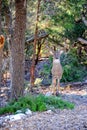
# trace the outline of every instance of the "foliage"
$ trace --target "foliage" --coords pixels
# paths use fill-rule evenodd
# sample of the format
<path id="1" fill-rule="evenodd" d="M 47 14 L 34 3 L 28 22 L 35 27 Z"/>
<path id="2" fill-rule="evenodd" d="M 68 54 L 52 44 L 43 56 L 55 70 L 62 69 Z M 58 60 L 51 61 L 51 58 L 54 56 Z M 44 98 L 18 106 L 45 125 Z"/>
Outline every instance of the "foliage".
<path id="1" fill-rule="evenodd" d="M 29 57 L 27 58 L 31 58 L 33 53 L 33 47 L 30 43 L 30 45 L 25 46 L 25 54 L 26 58 Z"/>
<path id="2" fill-rule="evenodd" d="M 59 1 L 53 0 L 55 1 L 42 1 L 40 7 L 40 17 L 39 26 L 40 30 L 41 28 L 45 29 L 44 28 L 49 32 L 49 36 L 48 41 L 50 43 L 56 44 L 60 43 L 63 44 L 64 42 L 64 38 L 67 38 L 69 41 L 70 42 L 65 44 L 69 44 L 69 46 L 75 42 L 77 42 L 78 37 L 82 37 L 84 34 L 86 29 L 87 29 L 83 22 L 82 23 L 81 17 L 81 13 L 83 9 L 83 4 L 87 3 L 86 2 L 86 0 L 77 0 L 73 1 L 75 0 L 70 0 L 64 1 L 66 0 Z M 36 6 L 36 0 L 29 2 L 30 7 L 28 9 L 29 13 L 28 14 L 30 15 L 26 16 L 30 19 L 27 21 L 30 21 L 29 28 L 27 28 L 27 31 L 31 30 L 31 33 L 34 29 L 35 25 L 35 20 L 31 20 L 34 19 Z M 56 42 L 54 42 L 54 39 L 56 39 Z M 52 39 L 50 42 L 50 37 Z M 31 19 L 30 17 L 31 15 Z M 32 21 L 34 22 L 31 22 Z M 31 28 L 33 29 L 30 29 Z"/>
<path id="3" fill-rule="evenodd" d="M 85 28 L 81 20 L 81 17 L 82 5 L 87 2 L 85 0 L 77 1 L 72 0 L 68 1 L 70 0 L 66 1 L 62 0 L 63 1 L 56 2 L 56 0 L 54 0 L 54 2 L 49 3 L 52 4 L 54 3 L 54 7 L 56 7 L 52 10 L 54 11 L 53 15 L 49 15 L 50 18 L 49 19 L 51 25 L 47 27 L 49 28 L 47 28 L 49 31 L 51 36 L 58 37 L 56 38 L 60 41 L 63 41 L 64 36 L 65 37 L 71 40 L 71 42 L 73 42 L 77 40 L 76 37 L 77 39 L 79 35 L 81 36 L 84 31 L 84 27 Z M 49 8 L 49 6 L 46 7 Z M 50 9 L 51 11 L 51 8 Z"/>
<path id="4" fill-rule="evenodd" d="M 53 61 L 52 56 L 50 56 L 49 59 L 48 63 L 49 62 L 48 64 L 44 64 L 44 66 L 42 70 L 41 69 L 40 74 L 43 78 L 43 81 L 45 78 L 48 84 L 50 84 L 51 80 L 49 79 L 53 76 L 51 76 L 52 62 L 52 59 Z"/>
<path id="5" fill-rule="evenodd" d="M 70 28 L 71 29 L 67 28 L 66 29 L 64 32 L 65 32 L 65 37 L 69 39 L 69 40 L 73 42 L 77 40 L 78 37 L 82 37 L 82 36 L 84 33 L 86 28 L 83 22 L 81 20 L 81 23 L 78 19 L 78 21 L 73 23 L 73 25 L 72 29 Z"/>
<path id="6" fill-rule="evenodd" d="M 22 112 L 26 112 L 24 111 L 28 108 L 32 110 L 33 111 L 45 111 L 52 106 L 55 108 L 66 109 L 72 109 L 74 108 L 74 104 L 70 103 L 66 101 L 64 101 L 59 97 L 54 96 L 50 96 L 48 97 L 41 94 L 37 96 L 28 95 L 24 97 L 21 97 L 17 100 L 19 101 L 13 101 L 9 103 L 6 107 L 2 108 L 0 108 L 0 116 L 1 114 L 10 113 L 16 113 L 17 110 L 22 110 Z"/>
<path id="7" fill-rule="evenodd" d="M 63 65 L 63 69 L 64 73 L 63 71 L 63 76 L 61 81 L 65 82 L 78 81 L 82 81 L 83 79 L 87 74 L 86 69 L 85 71 L 85 66 L 80 64 L 82 63 L 79 62 L 79 57 L 78 57 L 76 48 L 75 48 L 71 49 L 71 51 L 66 55 L 62 55 L 61 59 L 62 67 Z"/>
<path id="8" fill-rule="evenodd" d="M 61 81 L 64 82 L 81 81 L 83 80 L 83 79 L 87 74 L 86 70 L 84 65 L 83 65 L 79 62 L 79 58 L 77 54 L 77 50 L 78 49 L 74 48 L 72 49 L 66 54 L 62 54 L 61 57 L 61 63 L 63 67 L 63 75 Z M 49 58 L 50 63 L 50 67 L 48 64 L 45 65 L 43 71 L 42 69 L 41 74 L 43 75 L 43 79 L 44 77 L 48 79 L 49 82 L 49 75 L 51 74 L 52 62 L 52 58 L 53 57 Z"/>
<path id="9" fill-rule="evenodd" d="M 74 104 L 68 102 L 63 100 L 59 97 L 53 96 L 55 97 L 51 96 L 49 97 L 45 97 L 45 101 L 48 106 L 54 106 L 55 108 L 66 109 L 73 109 L 74 108 Z"/>

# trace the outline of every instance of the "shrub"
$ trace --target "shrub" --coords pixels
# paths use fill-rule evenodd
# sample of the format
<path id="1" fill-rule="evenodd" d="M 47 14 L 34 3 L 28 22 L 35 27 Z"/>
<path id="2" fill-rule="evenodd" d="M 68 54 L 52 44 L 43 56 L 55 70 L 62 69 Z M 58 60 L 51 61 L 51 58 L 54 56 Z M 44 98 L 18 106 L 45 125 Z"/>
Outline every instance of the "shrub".
<path id="1" fill-rule="evenodd" d="M 64 108 L 68 109 L 72 109 L 74 108 L 74 104 L 70 103 L 66 101 L 64 101 L 60 98 L 55 96 L 51 96 L 47 97 L 41 94 L 37 96 L 27 95 L 23 97 L 21 97 L 17 100 L 19 101 L 13 101 L 9 103 L 8 104 L 6 107 L 2 108 L 0 108 L 0 116 L 1 114 L 10 113 L 16 113 L 17 110 L 22 110 L 20 111 L 25 112 L 27 108 L 28 108 L 33 111 L 45 111 L 49 108 L 53 106 L 55 108 L 66 109 Z"/>
<path id="2" fill-rule="evenodd" d="M 70 50 L 71 51 L 66 54 L 62 54 L 60 58 L 61 59 L 61 63 L 63 68 L 63 75 L 61 81 L 62 82 L 69 82 L 78 81 L 82 81 L 85 77 L 86 75 L 87 77 L 87 72 L 85 68 L 85 65 L 82 65 L 79 60 L 79 58 L 77 54 L 77 50 L 74 48 Z M 50 58 L 49 61 L 50 61 L 50 65 L 46 64 L 43 69 L 41 73 L 44 75 L 42 76 L 49 80 L 49 76 L 51 79 L 52 77 L 50 77 L 51 72 L 52 64 L 52 58 Z M 51 82 L 50 83 L 51 85 Z"/>
<path id="3" fill-rule="evenodd" d="M 63 67 L 63 73 L 62 80 L 60 81 L 65 82 L 80 81 L 84 80 L 83 79 L 87 74 L 87 73 L 84 66 L 80 64 L 82 63 L 79 62 L 79 58 L 76 52 L 76 49 L 71 49 L 71 51 L 66 55 L 62 55 L 61 59 L 61 63 Z"/>

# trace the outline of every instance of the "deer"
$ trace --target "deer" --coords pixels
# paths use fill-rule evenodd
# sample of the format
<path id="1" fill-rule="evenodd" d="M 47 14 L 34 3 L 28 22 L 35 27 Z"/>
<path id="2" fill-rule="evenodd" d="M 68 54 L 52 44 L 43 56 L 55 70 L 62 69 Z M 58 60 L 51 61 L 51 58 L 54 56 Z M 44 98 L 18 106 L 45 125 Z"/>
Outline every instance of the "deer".
<path id="1" fill-rule="evenodd" d="M 63 50 L 62 49 L 58 50 L 54 50 L 56 49 L 52 50 L 52 48 L 49 48 L 47 45 L 48 51 L 49 49 L 52 56 L 53 56 L 52 69 L 51 71 L 52 75 L 52 82 L 51 89 L 52 93 L 58 95 L 60 92 L 60 81 L 62 77 L 63 73 L 63 69 L 60 61 L 60 57 L 63 52 Z"/>
<path id="2" fill-rule="evenodd" d="M 63 69 L 60 61 L 60 57 L 63 52 L 62 50 L 56 50 L 58 51 L 54 51 L 53 54 L 53 60 L 51 74 L 52 72 L 52 83 L 53 91 L 54 95 L 56 91 L 56 94 L 60 93 L 60 81 L 62 77 L 63 73 Z"/>

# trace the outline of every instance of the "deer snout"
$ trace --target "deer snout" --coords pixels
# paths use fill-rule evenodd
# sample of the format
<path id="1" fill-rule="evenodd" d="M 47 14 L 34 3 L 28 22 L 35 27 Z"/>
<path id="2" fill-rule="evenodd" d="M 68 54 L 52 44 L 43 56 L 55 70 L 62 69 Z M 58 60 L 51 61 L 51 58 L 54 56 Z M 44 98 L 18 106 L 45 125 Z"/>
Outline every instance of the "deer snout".
<path id="1" fill-rule="evenodd" d="M 55 56 L 55 59 L 59 59 L 58 55 L 56 58 Z"/>

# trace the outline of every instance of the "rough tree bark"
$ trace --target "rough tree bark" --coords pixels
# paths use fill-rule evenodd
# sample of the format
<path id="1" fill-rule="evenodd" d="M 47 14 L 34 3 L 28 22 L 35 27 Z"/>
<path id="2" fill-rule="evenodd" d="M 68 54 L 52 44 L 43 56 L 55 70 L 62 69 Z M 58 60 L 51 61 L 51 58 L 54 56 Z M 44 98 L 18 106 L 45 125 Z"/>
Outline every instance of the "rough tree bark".
<path id="1" fill-rule="evenodd" d="M 2 4 L 2 0 L 0 0 L 0 36 L 1 34 L 1 18 L 2 20 L 1 14 L 1 10 Z"/>
<path id="2" fill-rule="evenodd" d="M 3 52 L 0 52 L 0 87 L 1 85 L 1 73 L 2 61 L 2 54 L 1 53 Z M 0 36 L 1 34 L 1 9 L 2 3 L 1 5 L 2 1 L 3 0 L 0 0 Z"/>
<path id="3" fill-rule="evenodd" d="M 4 9 L 5 21 L 5 29 L 7 38 L 8 46 L 9 62 L 9 67 L 10 75 L 11 75 L 13 70 L 12 65 L 12 59 L 11 50 L 11 46 L 13 39 L 13 33 L 12 20 L 12 14 L 11 10 L 12 0 L 9 5 L 8 3 Z M 12 88 L 12 76 L 9 78 L 11 79 L 10 88 Z"/>
<path id="4" fill-rule="evenodd" d="M 1 77 L 2 77 L 2 56 L 3 56 L 3 47 L 4 47 L 4 43 L 3 46 L 1 46 L 2 43 L 1 43 L 1 41 L 0 41 L 0 45 L 1 47 L 0 47 L 0 87 L 1 87 Z M 2 0 L 0 0 L 0 37 L 1 37 L 1 33 L 2 33 L 2 25 L 1 26 L 2 16 L 1 16 L 1 11 L 2 11 Z M 0 39 L 1 40 L 1 39 Z"/>
<path id="5" fill-rule="evenodd" d="M 15 0 L 15 11 L 16 9 L 15 16 L 15 24 L 14 31 L 13 40 L 14 38 L 11 50 L 12 58 L 12 65 L 13 69 L 12 76 L 12 89 L 11 98 L 19 99 L 18 98 L 19 96 L 23 96 L 24 88 L 24 67 L 25 61 L 24 52 L 25 44 L 24 46 L 25 41 L 25 37 L 26 21 L 26 2 L 28 1 L 24 0 Z"/>
<path id="6" fill-rule="evenodd" d="M 2 63 L 3 55 L 3 51 L 4 43 L 5 39 L 3 35 L 0 35 L 0 86 L 1 88 L 1 83 L 2 71 Z"/>

